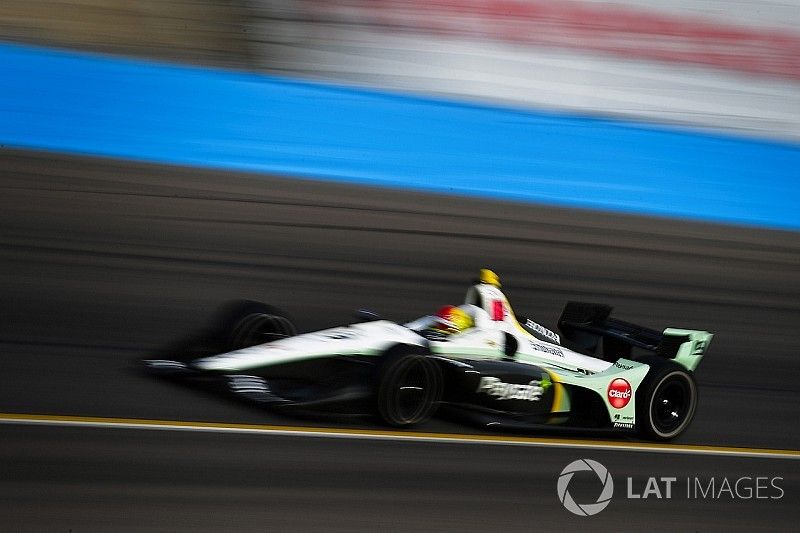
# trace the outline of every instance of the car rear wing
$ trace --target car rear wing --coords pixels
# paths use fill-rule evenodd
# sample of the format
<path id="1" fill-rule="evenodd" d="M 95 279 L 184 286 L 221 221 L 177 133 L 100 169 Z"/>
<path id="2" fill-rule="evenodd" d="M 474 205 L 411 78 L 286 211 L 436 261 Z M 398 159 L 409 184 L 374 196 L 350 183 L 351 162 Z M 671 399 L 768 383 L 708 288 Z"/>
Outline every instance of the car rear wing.
<path id="1" fill-rule="evenodd" d="M 713 336 L 710 332 L 672 328 L 660 331 L 640 326 L 610 317 L 612 306 L 579 302 L 568 302 L 558 322 L 558 326 L 564 338 L 581 349 L 608 360 L 631 357 L 632 350 L 636 348 L 657 354 L 662 357 L 674 360 L 691 371 L 696 368 L 703 356 Z M 599 347 L 602 353 L 597 354 Z"/>

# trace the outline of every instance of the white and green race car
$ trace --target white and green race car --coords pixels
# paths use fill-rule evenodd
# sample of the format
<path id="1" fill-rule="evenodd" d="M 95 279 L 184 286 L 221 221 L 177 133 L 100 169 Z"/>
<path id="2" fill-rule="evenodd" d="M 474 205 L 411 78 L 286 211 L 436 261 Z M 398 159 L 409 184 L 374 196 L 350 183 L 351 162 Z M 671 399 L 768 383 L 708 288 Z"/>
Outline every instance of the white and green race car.
<path id="1" fill-rule="evenodd" d="M 660 440 L 674 439 L 687 428 L 696 410 L 698 394 L 693 374 L 713 337 L 710 332 L 675 328 L 656 331 L 611 318 L 610 306 L 570 302 L 564 309 L 555 332 L 533 320 L 515 316 L 494 272 L 484 269 L 458 309 L 469 316 L 470 328 L 445 335 L 435 327 L 438 318 L 434 314 L 401 325 L 364 312 L 361 323 L 298 335 L 294 323 L 274 308 L 251 302 L 241 309 L 224 334 L 226 346 L 218 354 L 200 357 L 192 353 L 144 361 L 147 369 L 158 375 L 220 385 L 228 392 L 279 409 L 326 410 L 374 414 L 392 426 L 408 426 L 421 423 L 435 414 L 449 414 L 489 428 L 522 430 L 563 429 L 638 433 L 645 438 Z"/>

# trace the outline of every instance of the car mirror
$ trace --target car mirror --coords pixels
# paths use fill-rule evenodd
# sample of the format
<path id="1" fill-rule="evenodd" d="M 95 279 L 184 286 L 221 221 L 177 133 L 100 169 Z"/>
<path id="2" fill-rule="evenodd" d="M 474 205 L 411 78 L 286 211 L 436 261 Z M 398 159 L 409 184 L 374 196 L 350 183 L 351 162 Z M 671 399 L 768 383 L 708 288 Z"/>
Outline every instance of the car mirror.
<path id="1" fill-rule="evenodd" d="M 510 359 L 514 359 L 519 346 L 517 339 L 514 336 L 507 332 L 505 332 L 505 336 L 504 351 L 505 357 Z"/>

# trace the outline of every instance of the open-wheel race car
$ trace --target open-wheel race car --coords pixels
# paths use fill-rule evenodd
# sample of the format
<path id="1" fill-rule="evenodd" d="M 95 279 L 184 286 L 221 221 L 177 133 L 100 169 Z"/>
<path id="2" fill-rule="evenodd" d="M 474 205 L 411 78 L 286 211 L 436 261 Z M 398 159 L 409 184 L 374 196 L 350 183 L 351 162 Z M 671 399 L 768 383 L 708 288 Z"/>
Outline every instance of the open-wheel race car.
<path id="1" fill-rule="evenodd" d="M 637 432 L 646 439 L 669 440 L 681 434 L 692 420 L 699 396 L 693 374 L 713 337 L 710 332 L 673 328 L 657 331 L 612 318 L 610 306 L 571 302 L 564 307 L 556 332 L 532 320 L 516 316 L 500 286 L 498 275 L 485 268 L 467 293 L 464 305 L 443 307 L 438 313 L 400 324 L 363 312 L 360 323 L 298 335 L 294 324 L 275 308 L 252 302 L 241 308 L 225 333 L 226 345 L 220 354 L 200 357 L 189 355 L 145 360 L 146 369 L 161 376 L 213 383 L 238 396 L 278 409 L 329 410 L 350 413 L 372 413 L 388 424 L 402 427 L 422 423 L 440 410 L 485 427 L 519 430 L 570 428 L 596 431 Z"/>

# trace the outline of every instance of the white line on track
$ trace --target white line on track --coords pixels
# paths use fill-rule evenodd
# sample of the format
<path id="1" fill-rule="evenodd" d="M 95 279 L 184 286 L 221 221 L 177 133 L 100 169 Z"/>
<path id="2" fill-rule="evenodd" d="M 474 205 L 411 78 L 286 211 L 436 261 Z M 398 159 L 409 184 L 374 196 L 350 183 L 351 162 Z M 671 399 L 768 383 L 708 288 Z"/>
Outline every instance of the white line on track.
<path id="1" fill-rule="evenodd" d="M 800 450 L 771 449 L 696 445 L 680 445 L 594 440 L 460 434 L 413 432 L 385 430 L 262 425 L 222 423 L 69 416 L 0 413 L 0 424 L 16 424 L 67 427 L 81 427 L 226 433 L 349 439 L 494 445 L 509 446 L 521 446 L 639 452 L 777 459 L 800 459 Z"/>

